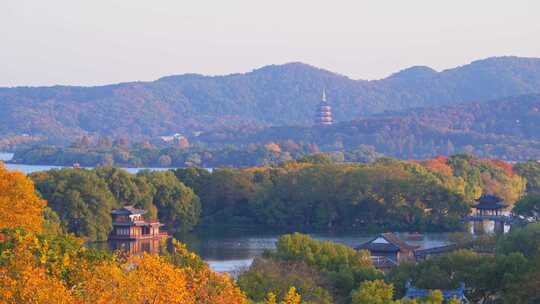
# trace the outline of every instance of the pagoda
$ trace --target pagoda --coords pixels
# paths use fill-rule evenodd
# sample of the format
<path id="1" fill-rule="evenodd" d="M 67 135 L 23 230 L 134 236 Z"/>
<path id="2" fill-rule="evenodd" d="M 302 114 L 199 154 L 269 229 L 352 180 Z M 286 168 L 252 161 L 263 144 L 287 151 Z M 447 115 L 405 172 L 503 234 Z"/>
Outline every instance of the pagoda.
<path id="1" fill-rule="evenodd" d="M 326 99 L 326 94 L 324 89 L 322 93 L 322 97 L 321 101 L 318 106 L 316 115 L 315 120 L 315 125 L 320 126 L 325 126 L 332 125 L 333 123 L 331 106 L 329 104 Z"/>
<path id="2" fill-rule="evenodd" d="M 493 223 L 493 230 L 496 234 L 500 234 L 504 233 L 504 224 L 510 224 L 512 220 L 511 216 L 503 214 L 508 205 L 504 203 L 502 199 L 493 195 L 483 195 L 478 199 L 476 200 L 476 204 L 471 207 L 477 212 L 464 218 L 465 220 L 474 223 L 473 228 L 473 234 L 482 234 L 486 232 L 486 224 Z"/>

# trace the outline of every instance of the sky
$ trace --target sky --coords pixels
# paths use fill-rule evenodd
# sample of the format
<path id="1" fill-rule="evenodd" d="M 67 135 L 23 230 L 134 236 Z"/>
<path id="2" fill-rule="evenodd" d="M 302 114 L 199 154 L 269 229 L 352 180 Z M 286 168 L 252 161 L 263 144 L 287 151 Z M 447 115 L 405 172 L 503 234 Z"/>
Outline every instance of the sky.
<path id="1" fill-rule="evenodd" d="M 336 0 L 332 1 L 306 0 L 143 0 L 0 0 L 0 86 L 93 85 L 141 80 L 150 81 L 166 75 L 189 73 L 216 75 L 247 72 L 266 65 L 300 61 L 357 79 L 379 79 L 405 68 L 416 65 L 426 65 L 438 70 L 456 67 L 486 57 L 511 55 L 527 57 L 540 57 L 540 0 Z"/>

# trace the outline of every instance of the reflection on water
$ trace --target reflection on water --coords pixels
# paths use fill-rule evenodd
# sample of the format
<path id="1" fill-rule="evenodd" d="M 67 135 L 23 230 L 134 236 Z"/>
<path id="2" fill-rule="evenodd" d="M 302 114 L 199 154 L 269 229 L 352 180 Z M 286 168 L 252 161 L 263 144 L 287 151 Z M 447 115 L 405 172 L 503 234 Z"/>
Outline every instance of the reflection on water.
<path id="1" fill-rule="evenodd" d="M 120 240 L 109 241 L 109 246 L 111 250 L 120 250 L 134 255 L 139 254 L 144 252 L 149 253 L 155 254 L 159 253 L 160 247 L 160 239 L 143 239 L 139 240 L 128 241 Z"/>
<path id="2" fill-rule="evenodd" d="M 190 250 L 196 253 L 207 262 L 213 271 L 235 273 L 241 270 L 246 269 L 250 266 L 254 258 L 261 255 L 266 250 L 274 249 L 280 235 L 257 232 L 248 233 L 244 232 L 233 231 L 231 232 L 211 233 L 207 232 L 177 236 L 176 238 L 186 244 Z M 136 241 L 113 241 L 102 243 L 95 243 L 90 245 L 100 248 L 106 248 L 112 250 L 123 250 L 133 254 L 138 254 L 142 252 L 159 253 L 162 247 L 159 240 L 138 240 Z M 308 234 L 316 240 L 337 242 L 353 248 L 371 239 L 375 234 L 350 233 L 346 234 L 316 234 Z M 396 233 L 400 238 L 411 244 L 421 246 L 421 248 L 430 248 L 448 245 L 448 233 L 425 233 L 421 240 L 407 240 L 407 233 Z"/>
<path id="3" fill-rule="evenodd" d="M 279 234 L 272 234 L 257 232 L 246 232 L 233 231 L 229 232 L 211 233 L 207 232 L 177 236 L 178 239 L 186 244 L 188 248 L 196 253 L 204 259 L 214 271 L 233 273 L 249 267 L 255 257 L 259 256 L 266 250 L 275 249 L 275 245 L 279 237 Z M 114 250 L 120 249 L 127 251 L 132 254 L 137 254 L 141 252 L 159 253 L 160 247 L 160 240 L 138 240 L 136 241 L 113 241 L 105 243 L 100 243 L 92 244 L 92 246 Z M 353 248 L 371 239 L 376 234 L 349 233 L 347 234 L 308 234 L 316 240 L 331 241 L 343 244 Z M 429 248 L 441 246 L 448 244 L 448 233 L 425 233 L 420 240 L 407 240 L 407 233 L 396 233 L 400 238 L 411 244 L 417 245 L 423 248 Z"/>
<path id="4" fill-rule="evenodd" d="M 249 267 L 255 257 L 260 255 L 266 250 L 271 249 L 275 249 L 275 244 L 280 235 L 276 234 L 252 233 L 244 233 L 235 232 L 226 234 L 221 233 L 217 234 L 207 233 L 194 235 L 180 236 L 179 238 L 182 242 L 186 243 L 188 247 L 202 257 L 210 266 L 213 270 L 221 272 L 234 272 Z M 347 234 L 308 234 L 316 240 L 331 241 L 343 244 L 353 248 L 371 239 L 376 234 L 349 233 Z M 441 246 L 448 244 L 448 233 L 426 233 L 421 240 L 407 240 L 407 234 L 403 233 L 396 233 L 399 237 L 411 244 L 417 245 L 423 248 L 429 248 Z"/>

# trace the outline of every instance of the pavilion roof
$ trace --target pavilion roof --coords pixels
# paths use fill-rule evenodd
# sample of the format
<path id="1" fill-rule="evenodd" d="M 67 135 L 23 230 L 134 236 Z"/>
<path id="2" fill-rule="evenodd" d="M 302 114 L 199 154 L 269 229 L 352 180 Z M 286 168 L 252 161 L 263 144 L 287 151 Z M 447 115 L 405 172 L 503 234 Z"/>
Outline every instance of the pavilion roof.
<path id="1" fill-rule="evenodd" d="M 410 245 L 408 244 L 393 233 L 383 233 L 360 245 L 355 249 L 365 249 L 370 251 L 383 252 L 413 251 L 418 248 L 418 246 Z"/>
<path id="2" fill-rule="evenodd" d="M 482 195 L 479 199 L 475 200 L 478 202 L 473 207 L 473 208 L 480 209 L 486 209 L 490 210 L 495 209 L 503 209 L 509 206 L 505 204 L 504 204 L 503 200 L 499 197 L 494 195 Z"/>

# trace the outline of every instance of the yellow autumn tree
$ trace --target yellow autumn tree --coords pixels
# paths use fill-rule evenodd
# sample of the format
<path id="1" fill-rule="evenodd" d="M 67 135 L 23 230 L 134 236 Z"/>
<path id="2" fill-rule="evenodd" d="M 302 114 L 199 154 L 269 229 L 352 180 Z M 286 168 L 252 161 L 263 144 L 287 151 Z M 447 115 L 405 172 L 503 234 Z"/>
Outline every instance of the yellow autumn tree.
<path id="1" fill-rule="evenodd" d="M 281 304 L 300 304 L 301 302 L 301 297 L 297 292 L 295 287 L 291 287 L 281 302 Z"/>
<path id="2" fill-rule="evenodd" d="M 92 267 L 88 264 L 81 265 L 81 267 L 76 270 L 75 276 L 78 280 L 77 284 L 78 288 L 76 290 L 80 303 L 86 303 L 103 304 L 110 303 L 119 304 L 125 302 L 127 297 L 125 287 L 127 283 L 126 273 L 124 271 L 117 263 L 106 261 Z"/>
<path id="3" fill-rule="evenodd" d="M 0 228 L 12 228 L 21 227 L 28 231 L 37 232 L 42 231 L 43 219 L 43 213 L 46 202 L 38 197 L 36 194 L 33 182 L 22 173 L 20 172 L 6 170 L 2 162 L 0 162 Z"/>
<path id="4" fill-rule="evenodd" d="M 161 256 L 145 254 L 141 256 L 130 257 L 126 262 L 106 261 L 94 267 L 80 267 L 80 273 L 76 275 L 81 282 L 77 284 L 78 295 L 81 303 L 95 304 L 116 303 L 114 304 L 140 303 L 225 304 L 242 304 L 247 302 L 245 297 L 228 275 L 214 272 L 196 255 L 188 251 L 182 243 L 174 241 L 175 254 L 168 256 Z"/>
<path id="5" fill-rule="evenodd" d="M 128 271 L 125 288 L 127 292 L 128 300 L 126 303 L 172 303 L 185 304 L 196 303 L 187 286 L 187 280 L 185 272 L 181 269 L 169 263 L 161 256 L 145 254 L 140 257 L 136 257 L 128 262 L 125 266 L 129 268 L 134 267 L 133 270 Z"/>
<path id="6" fill-rule="evenodd" d="M 76 303 L 75 299 L 70 291 L 61 280 L 48 274 L 47 270 L 40 260 L 36 259 L 35 252 L 40 250 L 40 245 L 35 235 L 28 234 L 26 235 L 20 235 L 17 245 L 2 252 L 2 260 L 0 268 L 0 303 L 12 304 L 21 303 L 46 304 L 65 304 Z"/>
<path id="7" fill-rule="evenodd" d="M 128 259 L 124 264 L 105 263 L 82 273 L 84 279 L 80 287 L 80 299 L 82 303 L 103 304 L 107 303 L 120 304 L 134 303 L 175 304 L 195 304 L 195 298 L 188 288 L 185 271 L 169 263 L 162 257 L 155 255 L 144 254 Z"/>
<path id="8" fill-rule="evenodd" d="M 194 296 L 197 304 L 242 304 L 247 303 L 247 299 L 240 289 L 235 284 L 228 274 L 222 274 L 212 271 L 204 261 L 197 255 L 189 251 L 183 243 L 173 240 L 174 253 L 169 257 L 172 263 L 182 268 L 186 272 L 188 284 L 190 291 Z"/>
<path id="9" fill-rule="evenodd" d="M 265 302 L 265 304 L 277 304 L 277 302 L 276 295 L 274 293 L 270 292 L 269 292 L 266 297 Z"/>

